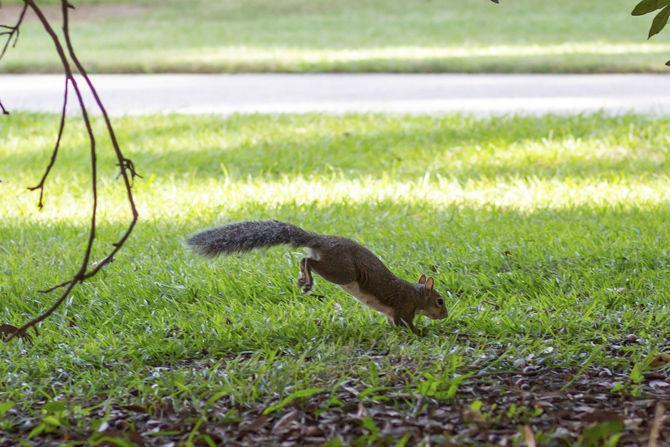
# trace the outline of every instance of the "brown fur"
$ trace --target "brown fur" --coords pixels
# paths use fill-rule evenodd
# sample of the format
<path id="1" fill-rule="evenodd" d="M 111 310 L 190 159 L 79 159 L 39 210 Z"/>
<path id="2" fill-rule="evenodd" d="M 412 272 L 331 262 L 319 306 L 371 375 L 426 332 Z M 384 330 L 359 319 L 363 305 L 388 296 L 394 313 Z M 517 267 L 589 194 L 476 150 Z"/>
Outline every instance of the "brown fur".
<path id="1" fill-rule="evenodd" d="M 338 285 L 365 304 L 385 314 L 392 324 L 407 327 L 416 333 L 413 321 L 416 314 L 421 313 L 433 319 L 441 319 L 447 317 L 447 310 L 443 299 L 434 289 L 434 280 L 423 275 L 415 285 L 395 276 L 374 253 L 358 243 L 345 238 L 311 233 L 291 224 L 275 221 L 247 221 L 233 224 L 197 233 L 189 238 L 188 243 L 202 254 L 210 256 L 226 253 L 245 251 L 255 248 L 281 244 L 307 247 L 309 255 L 300 261 L 299 285 L 306 294 L 314 285 L 312 271 L 327 280 Z"/>

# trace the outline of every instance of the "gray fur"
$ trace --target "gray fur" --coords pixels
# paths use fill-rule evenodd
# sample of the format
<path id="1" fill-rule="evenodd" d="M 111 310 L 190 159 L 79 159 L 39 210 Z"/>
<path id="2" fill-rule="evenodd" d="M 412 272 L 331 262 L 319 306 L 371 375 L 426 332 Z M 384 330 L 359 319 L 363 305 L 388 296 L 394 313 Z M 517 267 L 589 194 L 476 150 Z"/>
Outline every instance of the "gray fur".
<path id="1" fill-rule="evenodd" d="M 190 236 L 185 242 L 202 256 L 214 257 L 218 255 L 250 251 L 257 248 L 267 247 L 284 244 L 296 247 L 305 247 L 312 240 L 318 236 L 291 224 L 274 220 L 265 220 L 261 221 L 247 221 L 234 223 L 211 229 L 201 231 Z"/>

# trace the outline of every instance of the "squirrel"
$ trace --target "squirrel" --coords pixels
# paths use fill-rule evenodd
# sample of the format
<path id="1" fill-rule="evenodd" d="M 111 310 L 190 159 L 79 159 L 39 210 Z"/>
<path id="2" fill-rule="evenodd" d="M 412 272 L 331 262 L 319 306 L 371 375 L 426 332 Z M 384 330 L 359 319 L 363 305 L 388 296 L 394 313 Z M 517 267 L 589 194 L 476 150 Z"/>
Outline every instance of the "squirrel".
<path id="1" fill-rule="evenodd" d="M 273 220 L 238 222 L 198 232 L 188 237 L 187 244 L 198 253 L 207 257 L 214 257 L 223 254 L 246 252 L 258 248 L 285 244 L 290 246 L 307 248 L 308 255 L 300 260 L 298 283 L 304 293 L 310 292 L 314 285 L 313 272 L 317 273 L 326 280 L 336 284 L 365 304 L 386 315 L 392 325 L 406 327 L 418 334 L 413 322 L 415 315 L 419 313 L 433 319 L 445 319 L 448 314 L 444 299 L 434 288 L 434 279 L 422 274 L 415 285 L 394 275 L 375 254 L 357 242 L 341 237 L 312 233 L 292 224 Z"/>

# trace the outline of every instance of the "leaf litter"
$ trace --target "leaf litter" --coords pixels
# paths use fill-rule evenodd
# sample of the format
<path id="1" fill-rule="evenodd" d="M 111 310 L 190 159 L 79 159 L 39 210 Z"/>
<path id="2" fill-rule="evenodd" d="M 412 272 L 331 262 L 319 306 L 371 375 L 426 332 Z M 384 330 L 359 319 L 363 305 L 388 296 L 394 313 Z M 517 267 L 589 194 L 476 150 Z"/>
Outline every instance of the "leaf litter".
<path id="1" fill-rule="evenodd" d="M 412 384 L 399 379 L 395 385 L 372 390 L 357 379 L 351 379 L 327 392 L 320 389 L 309 389 L 269 402 L 243 406 L 225 394 L 205 407 L 186 403 L 176 407 L 171 400 L 151 404 L 128 403 L 124 406 L 97 405 L 88 418 L 106 421 L 95 430 L 78 431 L 62 421 L 28 440 L 28 436 L 42 421 L 27 416 L 15 408 L 9 409 L 0 430 L 0 447 L 13 446 L 20 438 L 28 445 L 61 445 L 64 441 L 83 444 L 143 446 L 214 445 L 241 446 L 276 445 L 284 446 L 321 445 L 414 445 L 456 446 L 469 445 L 511 446 L 523 443 L 527 445 L 612 445 L 625 446 L 648 445 L 670 445 L 670 415 L 663 410 L 670 407 L 670 378 L 657 372 L 654 379 L 635 384 L 628 375 L 613 372 L 606 368 L 590 368 L 586 370 L 536 368 L 526 371 L 474 375 L 462 381 L 452 396 L 420 394 Z"/>

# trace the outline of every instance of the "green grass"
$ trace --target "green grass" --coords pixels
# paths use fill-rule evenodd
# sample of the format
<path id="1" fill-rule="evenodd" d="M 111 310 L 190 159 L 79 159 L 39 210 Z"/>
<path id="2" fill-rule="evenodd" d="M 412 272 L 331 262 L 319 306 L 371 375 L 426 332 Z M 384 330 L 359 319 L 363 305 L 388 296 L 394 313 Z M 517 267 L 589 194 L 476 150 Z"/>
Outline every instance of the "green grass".
<path id="1" fill-rule="evenodd" d="M 576 367 L 592 364 L 627 373 L 657 349 L 667 349 L 670 321 L 669 250 L 670 120 L 638 117 L 511 118 L 344 116 L 307 115 L 210 117 L 156 116 L 116 119 L 120 141 L 143 175 L 135 189 L 142 218 L 136 232 L 113 264 L 84 286 L 42 328 L 33 345 L 21 343 L 0 344 L 5 361 L 0 363 L 0 401 L 13 400 L 26 413 L 37 411 L 45 401 L 66 400 L 76 415 L 93 402 L 158 404 L 163 398 L 198 403 L 223 390 L 242 404 L 270 403 L 300 388 L 333 387 L 345 377 L 378 386 L 403 378 L 411 391 L 424 380 L 420 372 L 451 375 L 485 368 L 514 370 L 522 357 L 530 364 Z M 45 210 L 36 210 L 36 196 L 25 189 L 39 178 L 56 134 L 56 116 L 15 114 L 0 120 L 0 256 L 0 321 L 18 325 L 46 307 L 54 297 L 37 292 L 72 274 L 82 253 L 88 223 L 87 156 L 84 135 L 71 123 L 57 167 L 47 185 Z M 270 217 L 294 222 L 312 230 L 351 237 L 371 247 L 400 276 L 411 279 L 426 271 L 436 277 L 438 290 L 447 295 L 451 315 L 446 321 L 419 321 L 427 336 L 420 338 L 387 325 L 384 318 L 318 277 L 314 295 L 302 296 L 295 283 L 301 251 L 282 247 L 210 261 L 193 256 L 181 244 L 189 232 L 230 220 Z M 108 248 L 129 218 L 108 146 L 102 146 L 102 227 L 98 255 Z M 640 343 L 623 343 L 630 333 L 642 338 Z M 611 345 L 622 345 L 615 356 Z"/>
<path id="2" fill-rule="evenodd" d="M 665 72 L 664 62 L 670 57 L 670 34 L 664 33 L 646 42 L 650 18 L 629 16 L 635 2 L 631 0 L 564 0 L 557 2 L 530 0 L 515 0 L 496 5 L 487 0 L 363 0 L 280 0 L 271 2 L 258 0 L 229 0 L 213 2 L 202 0 L 143 0 L 117 8 L 87 9 L 86 4 L 109 2 L 81 1 L 82 9 L 73 16 L 73 33 L 83 61 L 93 70 L 101 72 L 275 72 Z M 60 72 L 61 68 L 50 43 L 36 21 L 27 22 L 19 45 L 0 65 L 0 70 L 7 72 Z"/>

